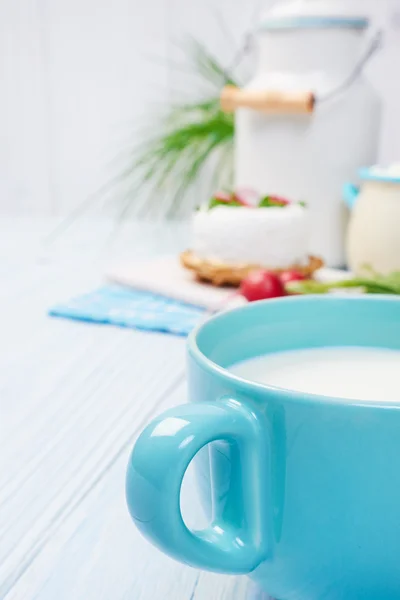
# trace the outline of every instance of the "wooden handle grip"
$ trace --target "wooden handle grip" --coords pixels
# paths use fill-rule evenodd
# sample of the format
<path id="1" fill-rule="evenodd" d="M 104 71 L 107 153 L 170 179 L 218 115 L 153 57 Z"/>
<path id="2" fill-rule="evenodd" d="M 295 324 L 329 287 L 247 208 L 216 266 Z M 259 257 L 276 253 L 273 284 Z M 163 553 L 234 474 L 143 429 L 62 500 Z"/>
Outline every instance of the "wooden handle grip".
<path id="1" fill-rule="evenodd" d="M 258 90 L 244 90 L 231 86 L 225 86 L 221 95 L 221 107 L 224 112 L 233 112 L 239 108 L 248 108 L 270 114 L 309 114 L 313 112 L 315 105 L 315 97 L 313 93 L 309 91 L 280 91 L 270 90 L 266 91 Z"/>

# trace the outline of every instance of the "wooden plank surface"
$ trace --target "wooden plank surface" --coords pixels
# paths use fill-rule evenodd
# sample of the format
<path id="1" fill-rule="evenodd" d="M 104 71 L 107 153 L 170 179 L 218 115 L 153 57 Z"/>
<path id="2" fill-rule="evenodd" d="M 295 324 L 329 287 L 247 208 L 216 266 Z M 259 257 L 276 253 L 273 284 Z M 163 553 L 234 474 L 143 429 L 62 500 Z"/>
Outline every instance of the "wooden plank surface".
<path id="1" fill-rule="evenodd" d="M 0 599 L 8 600 L 242 600 L 248 596 L 248 580 L 201 573 L 179 564 L 158 552 L 139 535 L 131 522 L 125 505 L 124 478 L 128 457 L 135 438 L 148 420 L 161 410 L 186 400 L 185 375 L 185 341 L 176 337 L 48 319 L 45 311 L 53 303 L 94 287 L 100 283 L 105 265 L 122 257 L 153 255 L 161 250 L 169 252 L 184 247 L 187 239 L 186 226 L 129 225 L 112 239 L 112 225 L 108 222 L 78 224 L 48 248 L 40 242 L 54 224 L 48 221 L 4 221 L 0 223 L 0 326 L 0 435 L 2 451 L 0 455 Z M 196 517 L 202 518 L 190 473 L 184 486 L 184 504 Z"/>

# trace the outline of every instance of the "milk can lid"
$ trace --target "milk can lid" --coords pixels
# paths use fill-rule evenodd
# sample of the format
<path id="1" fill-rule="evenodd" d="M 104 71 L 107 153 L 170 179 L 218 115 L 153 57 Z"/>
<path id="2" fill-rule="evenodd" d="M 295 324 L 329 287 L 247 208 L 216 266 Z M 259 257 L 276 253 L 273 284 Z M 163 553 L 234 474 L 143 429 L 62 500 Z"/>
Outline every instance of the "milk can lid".
<path id="1" fill-rule="evenodd" d="M 369 18 L 358 7 L 358 0 L 278 0 L 272 8 L 264 14 L 259 25 L 259 30 L 284 29 L 297 29 L 301 28 L 305 29 L 324 28 L 347 28 L 364 29 L 368 27 L 369 23 Z"/>
<path id="2" fill-rule="evenodd" d="M 359 171 L 359 176 L 361 180 L 373 181 L 377 181 L 389 183 L 400 183 L 400 163 L 393 163 L 387 167 L 376 165 L 368 168 L 364 168 Z"/>

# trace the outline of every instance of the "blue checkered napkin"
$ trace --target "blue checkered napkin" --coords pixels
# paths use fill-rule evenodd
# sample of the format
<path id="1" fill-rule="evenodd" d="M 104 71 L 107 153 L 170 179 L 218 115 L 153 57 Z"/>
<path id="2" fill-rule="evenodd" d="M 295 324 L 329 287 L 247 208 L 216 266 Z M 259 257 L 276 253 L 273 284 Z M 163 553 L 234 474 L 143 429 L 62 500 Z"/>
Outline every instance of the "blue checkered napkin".
<path id="1" fill-rule="evenodd" d="M 73 299 L 68 302 L 56 306 L 49 311 L 50 316 L 123 327 L 162 332 L 185 336 L 201 321 L 205 313 L 204 309 L 193 306 L 151 293 L 134 290 L 114 285 L 110 285 Z"/>

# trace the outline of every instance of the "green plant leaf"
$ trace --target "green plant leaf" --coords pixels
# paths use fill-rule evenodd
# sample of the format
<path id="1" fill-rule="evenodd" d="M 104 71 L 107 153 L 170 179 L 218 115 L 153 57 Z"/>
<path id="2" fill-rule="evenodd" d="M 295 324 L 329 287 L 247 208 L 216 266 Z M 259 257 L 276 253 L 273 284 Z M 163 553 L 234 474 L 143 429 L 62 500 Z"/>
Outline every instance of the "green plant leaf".
<path id="1" fill-rule="evenodd" d="M 237 85 L 218 60 L 205 46 L 196 40 L 188 39 L 183 48 L 195 74 L 214 91 L 214 95 L 210 95 L 191 102 L 184 102 L 172 105 L 140 142 L 134 146 L 127 157 L 126 166 L 120 173 L 120 181 L 124 183 L 125 187 L 135 189 L 135 197 L 132 193 L 132 212 L 144 214 L 149 213 L 160 213 L 166 216 L 175 216 L 184 210 L 188 202 L 195 204 L 194 200 L 193 187 L 200 176 L 205 178 L 210 195 L 213 190 L 213 185 L 231 187 L 233 170 L 232 150 L 235 129 L 234 116 L 223 112 L 220 107 L 220 92 L 225 83 Z M 147 201 L 140 206 L 135 199 L 147 188 Z M 211 169 L 211 159 L 214 165 Z M 205 170 L 210 164 L 210 170 Z"/>

